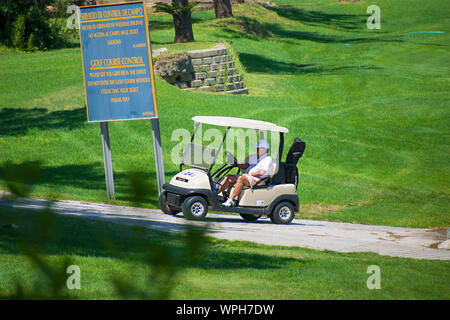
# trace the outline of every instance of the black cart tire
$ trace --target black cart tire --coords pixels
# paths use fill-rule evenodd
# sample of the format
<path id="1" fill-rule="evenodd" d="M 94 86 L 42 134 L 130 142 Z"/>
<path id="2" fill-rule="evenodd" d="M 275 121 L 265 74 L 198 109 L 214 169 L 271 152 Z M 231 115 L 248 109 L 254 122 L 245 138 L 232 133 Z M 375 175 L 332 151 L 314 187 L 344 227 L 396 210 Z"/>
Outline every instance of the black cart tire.
<path id="1" fill-rule="evenodd" d="M 185 217 L 190 220 L 200 220 L 206 217 L 208 210 L 208 203 L 203 197 L 199 196 L 193 196 L 184 200 L 183 204 L 182 205 L 182 210 Z"/>
<path id="2" fill-rule="evenodd" d="M 240 214 L 240 215 L 245 221 L 250 222 L 254 222 L 258 220 L 261 216 L 261 215 L 244 214 Z"/>
<path id="3" fill-rule="evenodd" d="M 272 222 L 276 224 L 288 224 L 293 220 L 295 213 L 295 209 L 293 204 L 287 201 L 283 201 L 276 205 L 272 212 L 270 216 L 269 216 Z"/>
<path id="4" fill-rule="evenodd" d="M 166 197 L 165 192 L 162 192 L 159 198 L 159 208 L 166 214 L 175 215 L 180 212 L 181 212 L 181 209 L 167 204 L 167 200 Z"/>

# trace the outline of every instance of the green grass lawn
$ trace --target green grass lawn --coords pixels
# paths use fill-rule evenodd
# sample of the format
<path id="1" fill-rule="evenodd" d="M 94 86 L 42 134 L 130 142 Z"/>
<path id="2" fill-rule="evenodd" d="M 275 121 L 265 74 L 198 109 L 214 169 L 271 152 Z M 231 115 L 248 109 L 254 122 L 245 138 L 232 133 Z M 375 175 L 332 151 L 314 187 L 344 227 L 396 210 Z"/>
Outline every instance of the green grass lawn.
<path id="1" fill-rule="evenodd" d="M 296 217 L 385 225 L 438 228 L 450 226 L 449 203 L 449 67 L 448 63 L 449 23 L 446 14 L 450 8 L 449 1 L 375 1 L 381 8 L 382 30 L 369 30 L 365 27 L 367 2 L 339 4 L 336 0 L 306 1 L 276 0 L 277 6 L 265 8 L 256 4 L 233 4 L 234 18 L 216 21 L 213 11 L 197 11 L 193 13 L 195 44 L 172 45 L 174 34 L 170 15 L 150 14 L 152 48 L 167 47 L 175 51 L 209 47 L 222 40 L 228 41 L 239 55 L 246 72 L 245 83 L 251 93 L 248 97 L 184 92 L 157 78 L 156 83 L 167 181 L 179 167 L 170 161 L 171 149 L 179 142 L 170 140 L 172 131 L 177 128 L 193 128 L 191 117 L 197 115 L 235 116 L 270 121 L 288 128 L 287 145 L 297 136 L 306 141 L 307 149 L 300 163 L 300 189 L 301 212 Z M 6 160 L 19 161 L 41 160 L 44 166 L 43 175 L 33 191 L 33 196 L 106 202 L 106 196 L 99 124 L 87 124 L 80 50 L 75 48 L 24 54 L 2 48 L 0 58 L 0 173 Z M 156 183 L 150 120 L 109 123 L 117 199 L 112 203 L 129 204 L 128 177 L 133 171 Z M 405 32 L 441 30 L 446 33 L 399 35 Z M 155 192 L 147 199 L 150 207 L 157 207 L 157 196 Z M 0 179 L 0 189 L 5 187 Z"/>
<path id="2" fill-rule="evenodd" d="M 174 299 L 385 299 L 449 299 L 450 271 L 450 261 L 431 261 L 383 257 L 370 253 L 340 253 L 289 247 L 268 246 L 245 242 L 229 241 L 206 238 L 206 245 L 197 260 L 176 274 L 172 281 L 169 298 Z M 27 294 L 33 287 L 41 293 L 49 294 L 47 278 L 31 261 L 19 252 L 19 240 L 25 238 L 34 243 L 42 243 L 41 250 L 47 254 L 45 260 L 53 269 L 63 273 L 64 286 L 60 292 L 65 298 L 86 299 L 112 299 L 125 296 L 118 295 L 111 279 L 122 279 L 148 293 L 154 289 L 154 284 L 159 282 L 149 279 L 150 268 L 146 262 L 146 252 L 155 252 L 162 245 L 169 251 L 167 261 L 175 262 L 184 254 L 185 242 L 181 235 L 161 232 L 118 224 L 56 215 L 52 221 L 53 233 L 44 242 L 34 235 L 41 213 L 21 212 L 9 212 L 9 217 L 19 225 L 19 229 L 4 229 L 0 234 L 0 297 L 14 295 L 16 283 L 20 283 Z M 67 259 L 81 269 L 81 290 L 66 290 L 65 283 L 67 276 L 63 263 Z M 379 265 L 381 273 L 381 290 L 369 290 L 366 285 L 368 277 L 367 268 L 372 265 Z M 133 294 L 127 298 L 137 298 Z"/>

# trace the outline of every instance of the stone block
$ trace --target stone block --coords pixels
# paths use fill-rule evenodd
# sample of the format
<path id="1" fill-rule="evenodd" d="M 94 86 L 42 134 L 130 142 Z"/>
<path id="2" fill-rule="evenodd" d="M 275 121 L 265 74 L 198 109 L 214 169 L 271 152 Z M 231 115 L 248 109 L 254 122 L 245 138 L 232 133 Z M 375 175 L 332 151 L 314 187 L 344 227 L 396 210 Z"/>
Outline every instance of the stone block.
<path id="1" fill-rule="evenodd" d="M 228 82 L 234 82 L 235 81 L 235 77 L 233 76 L 228 76 L 227 81 Z"/>
<path id="2" fill-rule="evenodd" d="M 206 73 L 200 72 L 196 72 L 195 75 L 195 79 L 198 80 L 205 79 L 206 77 Z"/>
<path id="3" fill-rule="evenodd" d="M 216 82 L 216 83 L 221 84 L 223 84 L 225 82 L 225 78 L 223 77 L 217 77 Z"/>
<path id="4" fill-rule="evenodd" d="M 228 90 L 232 90 L 236 89 L 234 83 L 228 83 L 225 85 L 226 87 L 227 92 Z"/>
<path id="5" fill-rule="evenodd" d="M 236 74 L 235 77 L 235 81 L 241 81 L 241 78 L 239 74 Z"/>
<path id="6" fill-rule="evenodd" d="M 217 75 L 217 71 L 209 71 L 208 74 L 209 78 L 215 78 Z"/>
<path id="7" fill-rule="evenodd" d="M 201 65 L 202 63 L 201 59 L 191 59 L 193 65 Z"/>
<path id="8" fill-rule="evenodd" d="M 204 50 L 199 50 L 189 51 L 188 54 L 191 58 L 201 58 L 215 56 L 219 55 L 219 49 L 206 49 Z"/>
<path id="9" fill-rule="evenodd" d="M 233 74 L 237 73 L 237 69 L 235 68 L 230 68 L 229 70 L 228 68 L 228 73 L 229 75 L 233 75 Z"/>
<path id="10" fill-rule="evenodd" d="M 239 89 L 228 91 L 225 93 L 236 94 L 248 94 L 248 89 L 246 88 L 241 88 L 243 89 Z"/>
<path id="11" fill-rule="evenodd" d="M 210 91 L 211 89 L 211 87 L 209 86 L 203 86 L 198 89 L 201 91 Z"/>
<path id="12" fill-rule="evenodd" d="M 214 86 L 214 90 L 215 92 L 219 92 L 224 91 L 224 85 L 220 84 L 218 84 Z"/>
<path id="13" fill-rule="evenodd" d="M 191 87 L 195 87 L 193 88 L 200 87 L 202 84 L 202 80 L 193 80 L 195 81 L 191 81 Z"/>
<path id="14" fill-rule="evenodd" d="M 222 55 L 220 58 L 220 62 L 222 62 L 222 63 L 230 61 L 230 57 L 227 55 Z"/>
<path id="15" fill-rule="evenodd" d="M 207 57 L 203 58 L 203 63 L 206 64 L 211 64 L 212 62 L 212 58 L 210 57 Z"/>
<path id="16" fill-rule="evenodd" d="M 210 70 L 215 71 L 213 70 L 218 70 L 219 69 L 219 65 L 217 64 L 211 64 L 210 66 Z"/>
<path id="17" fill-rule="evenodd" d="M 214 85 L 215 83 L 215 78 L 208 78 L 204 80 L 204 84 L 207 85 Z"/>
<path id="18" fill-rule="evenodd" d="M 217 64 L 221 62 L 221 57 L 217 56 L 213 57 L 212 58 L 212 63 Z"/>
<path id="19" fill-rule="evenodd" d="M 235 66 L 235 62 L 234 61 L 231 61 L 227 62 L 228 69 L 229 68 L 234 68 Z"/>

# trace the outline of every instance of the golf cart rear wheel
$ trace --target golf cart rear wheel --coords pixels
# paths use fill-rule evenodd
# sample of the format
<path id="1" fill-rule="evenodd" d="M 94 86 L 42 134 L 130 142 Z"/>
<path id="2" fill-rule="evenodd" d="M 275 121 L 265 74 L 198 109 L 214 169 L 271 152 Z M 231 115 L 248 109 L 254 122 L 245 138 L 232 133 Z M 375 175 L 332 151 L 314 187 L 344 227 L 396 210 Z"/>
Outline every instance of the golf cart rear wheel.
<path id="1" fill-rule="evenodd" d="M 257 220 L 262 216 L 260 215 L 244 214 L 240 214 L 240 215 L 244 220 L 249 222 L 253 222 Z"/>
<path id="2" fill-rule="evenodd" d="M 204 218 L 207 214 L 208 210 L 208 203 L 203 197 L 199 196 L 193 196 L 184 200 L 183 204 L 182 205 L 182 210 L 185 217 L 190 220 L 200 220 Z"/>
<path id="3" fill-rule="evenodd" d="M 169 205 L 166 198 L 165 192 L 162 192 L 159 198 L 159 208 L 166 214 L 168 214 L 175 215 L 181 211 L 179 208 Z"/>
<path id="4" fill-rule="evenodd" d="M 271 221 L 276 224 L 289 224 L 292 220 L 294 217 L 295 209 L 292 203 L 285 201 L 276 205 L 270 216 Z"/>

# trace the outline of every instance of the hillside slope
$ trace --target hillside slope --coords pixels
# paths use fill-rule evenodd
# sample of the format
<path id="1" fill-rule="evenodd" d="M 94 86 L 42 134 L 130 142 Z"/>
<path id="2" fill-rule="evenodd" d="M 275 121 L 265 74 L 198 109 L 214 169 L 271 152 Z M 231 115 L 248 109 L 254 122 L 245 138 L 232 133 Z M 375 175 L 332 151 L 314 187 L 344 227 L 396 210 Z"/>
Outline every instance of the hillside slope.
<path id="1" fill-rule="evenodd" d="M 246 70 L 245 83 L 250 92 L 250 96 L 232 96 L 184 92 L 157 79 L 157 91 L 167 180 L 177 171 L 177 165 L 170 162 L 171 149 L 179 141 L 171 141 L 171 132 L 177 128 L 192 128 L 191 117 L 197 115 L 235 116 L 270 121 L 290 129 L 287 145 L 297 136 L 306 141 L 307 149 L 300 165 L 300 186 L 301 212 L 299 217 L 340 221 L 418 227 L 446 227 L 450 226 L 449 203 L 449 64 L 449 22 L 445 15 L 450 9 L 449 1 L 376 1 L 381 8 L 382 30 L 366 29 L 366 2 L 339 4 L 337 0 L 304 1 L 278 0 L 268 7 L 256 3 L 234 5 L 234 18 L 215 20 L 213 11 L 197 11 L 193 13 L 195 44 L 174 45 L 171 17 L 159 14 L 150 14 L 152 48 L 164 47 L 180 50 L 205 47 L 222 40 L 230 42 Z M 80 51 L 75 48 L 19 55 L 2 48 L 0 59 L 0 172 L 4 161 L 11 160 L 15 162 L 41 160 L 44 166 L 43 176 L 34 189 L 34 195 L 106 202 L 106 197 L 99 125 L 86 123 Z M 116 203 L 129 204 L 128 179 L 129 172 L 137 172 L 155 183 L 150 121 L 131 121 L 110 124 L 110 130 L 117 197 Z M 157 202 L 155 193 L 149 199 L 149 205 L 155 207 Z M 421 31 L 440 31 L 444 33 L 413 33 Z"/>

